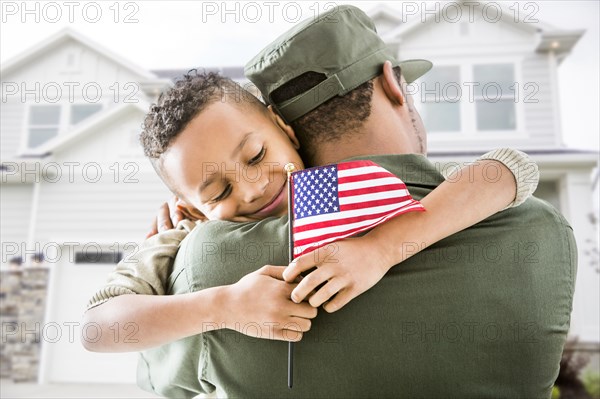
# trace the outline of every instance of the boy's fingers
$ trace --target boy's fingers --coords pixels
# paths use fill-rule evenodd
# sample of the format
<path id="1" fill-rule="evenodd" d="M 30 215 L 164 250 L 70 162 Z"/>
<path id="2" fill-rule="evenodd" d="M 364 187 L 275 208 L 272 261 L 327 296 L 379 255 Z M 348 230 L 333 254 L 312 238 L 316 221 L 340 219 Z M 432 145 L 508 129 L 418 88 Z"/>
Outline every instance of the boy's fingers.
<path id="1" fill-rule="evenodd" d="M 158 232 L 157 222 L 157 218 L 155 216 L 151 224 L 150 231 L 147 233 L 146 238 L 146 239 L 152 237 L 152 236 L 157 234 Z"/>
<path id="2" fill-rule="evenodd" d="M 177 204 L 179 201 L 178 197 L 174 196 L 168 201 L 169 215 L 170 219 L 173 226 L 177 226 L 178 223 L 183 219 L 183 215 Z"/>
<path id="3" fill-rule="evenodd" d="M 285 281 L 290 282 L 294 280 L 303 272 L 311 269 L 316 266 L 316 265 L 313 259 L 314 254 L 310 253 L 299 257 L 289 264 L 284 273 L 283 277 Z"/>
<path id="4" fill-rule="evenodd" d="M 309 319 L 315 318 L 318 312 L 316 308 L 305 302 L 298 303 L 300 304 L 295 304 L 291 311 L 292 315 L 300 318 Z"/>
<path id="5" fill-rule="evenodd" d="M 173 226 L 177 226 L 177 225 L 180 221 L 184 219 L 184 215 L 182 213 L 179 209 L 177 209 L 172 213 L 171 217 Z"/>
<path id="6" fill-rule="evenodd" d="M 349 289 L 344 289 L 337 293 L 337 295 L 333 299 L 324 305 L 323 304 L 323 309 L 329 313 L 332 313 L 339 310 L 352 300 L 355 296 Z"/>
<path id="7" fill-rule="evenodd" d="M 310 297 L 309 302 L 311 306 L 318 307 L 320 306 L 344 288 L 344 283 L 338 278 L 334 278 L 318 290 L 315 294 Z"/>
<path id="8" fill-rule="evenodd" d="M 288 329 L 294 330 L 298 327 L 300 331 L 305 332 L 311 329 L 311 320 L 309 319 L 296 317 L 292 317 L 292 322 L 284 326 Z M 291 327 L 289 326 L 293 325 L 296 327 Z"/>
<path id="9" fill-rule="evenodd" d="M 266 275 L 274 278 L 280 280 L 285 281 L 283 277 L 284 270 L 286 269 L 286 266 L 278 266 L 266 265 L 259 269 L 260 274 Z"/>
<path id="10" fill-rule="evenodd" d="M 170 215 L 168 203 L 164 203 L 159 209 L 157 215 L 157 220 L 158 232 L 162 232 L 173 228 Z"/>
<path id="11" fill-rule="evenodd" d="M 326 268 L 320 268 L 305 276 L 302 280 L 294 290 L 292 291 L 291 298 L 294 302 L 298 303 L 302 301 L 317 287 L 321 284 L 325 282 L 332 277 L 331 271 Z"/>

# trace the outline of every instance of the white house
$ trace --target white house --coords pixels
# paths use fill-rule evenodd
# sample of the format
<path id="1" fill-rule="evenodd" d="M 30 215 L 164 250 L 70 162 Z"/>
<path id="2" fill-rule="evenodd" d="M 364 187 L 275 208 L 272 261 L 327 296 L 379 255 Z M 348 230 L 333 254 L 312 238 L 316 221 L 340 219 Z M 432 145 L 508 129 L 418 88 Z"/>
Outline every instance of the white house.
<path id="1" fill-rule="evenodd" d="M 2 109 L 1 130 L 2 188 L 1 192 L 2 220 L 1 227 L 3 264 L 15 257 L 29 258 L 40 251 L 51 269 L 46 322 L 58 323 L 63 337 L 53 344 L 42 339 L 42 356 L 40 366 L 40 380 L 50 382 L 88 382 L 99 381 L 132 382 L 135 376 L 135 354 L 101 356 L 85 352 L 79 342 L 81 315 L 89 295 L 105 281 L 107 273 L 124 252 L 131 251 L 149 227 L 150 217 L 169 194 L 144 157 L 137 140 L 140 126 L 149 104 L 171 82 L 135 65 L 71 30 L 63 30 L 2 66 Z M 90 365 L 92 373 L 80 364 Z"/>
<path id="2" fill-rule="evenodd" d="M 104 355 L 88 353 L 67 332 L 91 333 L 78 323 L 88 297 L 103 283 L 110 268 L 142 240 L 158 205 L 170 196 L 147 162 L 137 141 L 143 116 L 158 94 L 186 70 L 150 71 L 135 65 L 74 31 L 63 30 L 2 66 L 1 169 L 1 212 L 2 263 L 42 253 L 51 270 L 46 320 L 62 327 L 63 337 L 55 342 L 42 342 L 40 382 L 134 382 L 136 354 Z M 598 273 L 589 265 L 594 259 L 585 253 L 595 242 L 595 229 L 588 218 L 592 211 L 591 173 L 597 162 L 597 153 L 571 150 L 562 145 L 556 69 L 584 32 L 559 30 L 547 25 L 519 22 L 507 15 L 492 23 L 475 11 L 473 22 L 456 21 L 448 9 L 421 22 L 419 14 L 407 19 L 384 6 L 371 11 L 383 37 L 401 58 L 428 58 L 436 67 L 412 88 L 429 131 L 429 156 L 442 167 L 468 161 L 493 148 L 508 146 L 527 151 L 540 166 L 542 180 L 536 194 L 558 208 L 572 224 L 579 246 L 579 269 L 571 333 L 598 350 L 600 321 Z M 221 73 L 243 81 L 242 67 L 221 69 Z M 115 333 L 128 334 L 121 326 Z"/>
<path id="3" fill-rule="evenodd" d="M 435 67 L 411 88 L 420 100 L 417 105 L 428 129 L 429 157 L 442 163 L 468 161 L 493 148 L 508 146 L 526 151 L 540 166 L 541 180 L 535 195 L 549 202 L 562 212 L 574 229 L 579 251 L 579 266 L 570 334 L 577 335 L 582 342 L 600 342 L 599 279 L 597 266 L 597 228 L 590 221 L 594 211 L 592 204 L 592 172 L 598 161 L 598 152 L 566 149 L 561 131 L 557 69 L 584 32 L 562 30 L 541 22 L 533 22 L 526 11 L 503 7 L 497 2 L 460 2 L 437 3 L 437 13 L 432 7 L 411 19 L 405 18 L 385 6 L 379 6 L 371 12 L 383 38 L 399 55 L 400 59 L 423 58 L 431 60 Z M 598 137 L 599 132 L 589 131 L 589 137 Z"/>

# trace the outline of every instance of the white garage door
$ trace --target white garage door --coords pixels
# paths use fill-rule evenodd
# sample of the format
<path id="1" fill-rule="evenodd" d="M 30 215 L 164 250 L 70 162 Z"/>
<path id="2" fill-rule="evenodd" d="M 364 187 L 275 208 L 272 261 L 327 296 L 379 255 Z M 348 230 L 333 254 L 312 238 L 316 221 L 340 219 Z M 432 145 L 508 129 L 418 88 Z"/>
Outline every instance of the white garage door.
<path id="1" fill-rule="evenodd" d="M 46 320 L 44 324 L 47 330 L 43 337 L 40 370 L 42 382 L 49 383 L 67 382 L 71 383 L 86 382 L 111 383 L 135 383 L 137 357 L 137 353 L 123 353 L 119 354 L 93 353 L 86 351 L 80 343 L 81 332 L 85 331 L 90 337 L 94 337 L 97 330 L 92 326 L 82 325 L 82 316 L 85 305 L 91 296 L 106 280 L 107 275 L 115 264 L 106 264 L 72 263 L 65 259 L 53 265 L 51 272 Z M 120 328 L 121 335 L 127 333 Z M 56 331 L 61 331 L 58 337 Z"/>

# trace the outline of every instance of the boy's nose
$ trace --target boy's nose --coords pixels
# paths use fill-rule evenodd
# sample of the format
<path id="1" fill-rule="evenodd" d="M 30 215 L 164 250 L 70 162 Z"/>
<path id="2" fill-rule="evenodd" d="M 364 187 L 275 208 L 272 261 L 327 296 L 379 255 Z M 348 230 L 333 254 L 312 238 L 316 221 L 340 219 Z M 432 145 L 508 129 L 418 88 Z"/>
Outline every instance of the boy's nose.
<path id="1" fill-rule="evenodd" d="M 243 187 L 244 197 L 244 201 L 247 203 L 251 203 L 261 198 L 264 194 L 266 190 L 268 183 L 268 179 L 261 179 L 258 181 L 251 182 L 247 182 Z"/>

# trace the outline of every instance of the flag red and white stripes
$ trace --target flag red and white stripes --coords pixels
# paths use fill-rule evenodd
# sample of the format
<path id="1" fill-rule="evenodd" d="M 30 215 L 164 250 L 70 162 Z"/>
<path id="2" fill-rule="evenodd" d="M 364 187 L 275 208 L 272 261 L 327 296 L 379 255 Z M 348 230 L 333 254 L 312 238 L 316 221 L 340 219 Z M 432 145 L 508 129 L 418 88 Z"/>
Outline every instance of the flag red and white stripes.
<path id="1" fill-rule="evenodd" d="M 395 216 L 408 212 L 425 210 L 419 201 L 413 199 L 408 191 L 404 182 L 390 172 L 371 161 L 361 160 L 307 169 L 292 173 L 291 179 L 292 189 L 293 236 L 294 258 L 333 242 L 372 228 Z"/>

